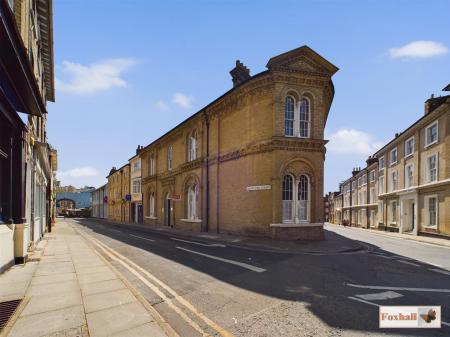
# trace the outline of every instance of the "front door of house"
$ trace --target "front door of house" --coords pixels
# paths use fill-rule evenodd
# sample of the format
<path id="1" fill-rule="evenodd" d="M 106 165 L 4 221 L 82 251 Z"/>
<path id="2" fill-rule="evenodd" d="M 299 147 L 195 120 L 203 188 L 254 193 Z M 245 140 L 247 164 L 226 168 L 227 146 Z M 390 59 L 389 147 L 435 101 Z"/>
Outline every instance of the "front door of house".
<path id="1" fill-rule="evenodd" d="M 171 226 L 171 200 L 168 194 L 167 195 L 165 201 L 165 225 L 167 226 Z"/>

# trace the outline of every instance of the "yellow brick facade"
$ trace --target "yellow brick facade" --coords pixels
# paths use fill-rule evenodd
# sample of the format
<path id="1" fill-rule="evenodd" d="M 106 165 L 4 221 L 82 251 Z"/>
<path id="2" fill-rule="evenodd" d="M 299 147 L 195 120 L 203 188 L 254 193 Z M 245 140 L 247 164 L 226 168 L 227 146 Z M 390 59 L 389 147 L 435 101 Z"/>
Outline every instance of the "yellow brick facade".
<path id="1" fill-rule="evenodd" d="M 131 165 L 127 164 L 122 167 L 118 169 L 113 168 L 107 178 L 108 180 L 108 219 L 113 221 L 124 222 L 128 222 L 130 219 L 130 202 L 127 198 L 127 195 L 130 195 L 130 166 Z"/>
<path id="2" fill-rule="evenodd" d="M 157 140 L 144 148 L 139 154 L 141 158 L 144 223 L 151 225 L 167 225 L 182 229 L 216 232 L 291 238 L 296 235 L 308 239 L 318 239 L 322 237 L 323 211 L 323 166 L 325 155 L 324 127 L 335 91 L 330 78 L 338 69 L 306 46 L 272 58 L 268 64 L 268 70 L 249 78 Z M 308 200 L 302 203 L 308 209 L 304 213 L 305 221 L 299 221 L 293 216 L 290 222 L 283 218 L 283 180 L 286 175 L 291 175 L 295 182 L 292 186 L 297 186 L 297 181 L 302 175 L 307 177 L 308 190 L 305 196 Z M 308 135 L 304 138 L 286 135 L 286 100 L 289 95 L 295 102 L 296 109 L 306 99 L 309 104 Z M 168 159 L 172 150 L 172 162 Z M 195 150 L 190 146 L 195 142 Z"/>

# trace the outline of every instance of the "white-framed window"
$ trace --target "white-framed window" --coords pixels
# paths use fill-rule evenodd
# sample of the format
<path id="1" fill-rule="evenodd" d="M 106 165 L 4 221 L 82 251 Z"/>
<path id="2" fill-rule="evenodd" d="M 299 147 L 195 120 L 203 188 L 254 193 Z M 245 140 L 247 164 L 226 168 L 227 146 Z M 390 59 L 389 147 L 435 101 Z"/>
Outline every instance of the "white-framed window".
<path id="1" fill-rule="evenodd" d="M 391 221 L 392 223 L 396 223 L 397 221 L 397 202 L 398 201 L 394 200 L 390 202 L 391 210 Z"/>
<path id="2" fill-rule="evenodd" d="M 358 210 L 357 213 L 357 224 L 361 224 L 361 210 Z"/>
<path id="3" fill-rule="evenodd" d="M 173 146 L 171 145 L 169 145 L 167 152 L 167 164 L 168 170 L 172 170 L 173 166 Z"/>
<path id="4" fill-rule="evenodd" d="M 155 155 L 153 154 L 152 153 L 149 157 L 149 175 L 151 176 L 155 175 L 156 172 L 155 167 L 156 166 L 155 163 Z"/>
<path id="5" fill-rule="evenodd" d="M 438 142 L 438 122 L 437 120 L 425 128 L 425 147 L 427 147 Z"/>
<path id="6" fill-rule="evenodd" d="M 413 186 L 414 167 L 413 163 L 406 165 L 405 170 L 405 188 L 409 188 L 409 187 Z"/>
<path id="7" fill-rule="evenodd" d="M 427 181 L 430 182 L 434 182 L 438 180 L 438 155 L 436 154 L 434 154 L 427 157 L 427 163 L 426 161 L 427 169 Z"/>
<path id="8" fill-rule="evenodd" d="M 197 185 L 191 185 L 193 186 L 189 186 L 187 194 L 188 198 L 187 203 L 187 218 L 193 220 L 193 219 L 197 219 L 197 191 L 198 193 Z"/>
<path id="9" fill-rule="evenodd" d="M 379 189 L 378 187 L 379 193 L 377 194 L 383 194 L 384 192 L 384 184 L 385 186 L 384 179 L 384 174 L 383 176 L 379 176 Z"/>
<path id="10" fill-rule="evenodd" d="M 308 138 L 309 136 L 310 122 L 310 103 L 308 99 L 304 98 L 303 97 L 300 101 L 299 112 L 299 137 L 304 138 Z"/>
<path id="11" fill-rule="evenodd" d="M 358 186 L 359 188 L 362 184 L 362 179 L 360 176 L 357 181 Z"/>
<path id="12" fill-rule="evenodd" d="M 397 162 L 398 157 L 398 153 L 397 148 L 394 148 L 394 149 L 390 151 L 390 166 L 395 165 Z"/>
<path id="13" fill-rule="evenodd" d="M 405 141 L 405 157 L 411 156 L 414 152 L 414 147 L 415 141 L 413 136 Z"/>
<path id="14" fill-rule="evenodd" d="M 189 135 L 188 144 L 188 161 L 192 161 L 196 159 L 197 159 L 197 136 L 196 131 L 194 131 Z"/>
<path id="15" fill-rule="evenodd" d="M 135 161 L 137 162 L 134 162 L 132 167 L 132 171 L 135 172 L 139 170 L 140 170 L 140 161 Z"/>
<path id="16" fill-rule="evenodd" d="M 379 158 L 379 170 L 383 170 L 385 167 L 385 157 L 383 156 Z"/>
<path id="17" fill-rule="evenodd" d="M 307 176 L 302 174 L 299 178 L 298 187 L 298 206 L 297 204 L 298 217 L 299 221 L 308 221 L 309 219 L 309 180 Z"/>
<path id="18" fill-rule="evenodd" d="M 141 183 L 140 179 L 135 179 L 133 180 L 132 191 L 135 195 L 136 194 L 141 192 Z"/>
<path id="19" fill-rule="evenodd" d="M 391 181 L 390 187 L 391 187 L 390 191 L 394 191 L 398 189 L 397 188 L 398 184 L 397 185 L 398 180 L 397 171 L 392 171 L 391 174 Z"/>
<path id="20" fill-rule="evenodd" d="M 366 185 L 367 183 L 367 176 L 365 173 L 362 177 L 362 186 Z"/>
<path id="21" fill-rule="evenodd" d="M 352 183 L 352 190 L 355 190 L 357 186 L 357 182 L 355 179 Z"/>
<path id="22" fill-rule="evenodd" d="M 285 175 L 283 179 L 282 192 L 282 200 L 283 206 L 282 204 L 283 212 L 283 221 L 286 222 L 292 221 L 293 217 L 293 177 L 290 175 Z"/>
<path id="23" fill-rule="evenodd" d="M 371 187 L 369 191 L 369 203 L 372 204 L 375 202 L 375 188 L 373 187 Z"/>
<path id="24" fill-rule="evenodd" d="M 155 193 L 153 192 L 151 192 L 149 196 L 149 216 L 151 217 L 155 217 Z"/>
<path id="25" fill-rule="evenodd" d="M 295 110 L 295 101 L 293 97 L 288 95 L 285 99 L 285 136 L 294 136 L 294 130 Z"/>
<path id="26" fill-rule="evenodd" d="M 300 175 L 297 181 L 292 175 L 286 175 L 283 177 L 282 192 L 282 200 L 283 222 L 288 223 L 297 222 L 307 222 L 310 218 L 310 195 L 309 178 L 305 175 Z"/>
<path id="27" fill-rule="evenodd" d="M 379 201 L 378 206 L 378 221 L 379 223 L 383 223 L 384 221 L 383 217 L 384 215 L 384 205 L 383 201 Z"/>
<path id="28" fill-rule="evenodd" d="M 431 195 L 429 196 L 425 196 L 424 200 L 425 202 L 426 215 L 425 219 L 426 221 L 425 225 L 431 227 L 436 227 L 438 223 L 438 202 L 437 195 Z"/>
<path id="29" fill-rule="evenodd" d="M 369 175 L 370 177 L 370 182 L 374 182 L 375 180 L 375 170 L 371 170 Z"/>

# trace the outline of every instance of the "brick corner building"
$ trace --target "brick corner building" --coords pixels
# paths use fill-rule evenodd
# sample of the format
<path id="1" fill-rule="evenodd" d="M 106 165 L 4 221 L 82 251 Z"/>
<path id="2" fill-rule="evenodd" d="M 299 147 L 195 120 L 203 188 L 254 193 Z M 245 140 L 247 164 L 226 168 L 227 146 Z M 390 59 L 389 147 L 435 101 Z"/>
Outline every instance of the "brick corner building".
<path id="1" fill-rule="evenodd" d="M 306 45 L 270 59 L 266 70 L 251 77 L 250 72 L 239 60 L 231 71 L 233 88 L 156 140 L 140 150 L 144 224 L 152 225 L 164 225 L 186 230 L 268 236 L 277 239 L 294 239 L 319 240 L 323 238 L 324 205 L 323 200 L 323 179 L 325 150 L 324 129 L 334 94 L 334 87 L 331 79 L 338 69 Z M 110 196 L 115 189 L 110 185 Z"/>

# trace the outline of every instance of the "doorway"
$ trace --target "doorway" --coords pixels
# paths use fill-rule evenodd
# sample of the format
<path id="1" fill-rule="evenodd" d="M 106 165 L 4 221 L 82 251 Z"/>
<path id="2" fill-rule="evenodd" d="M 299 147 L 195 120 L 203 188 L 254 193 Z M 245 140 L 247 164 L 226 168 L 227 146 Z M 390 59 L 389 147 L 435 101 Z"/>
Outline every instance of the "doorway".
<path id="1" fill-rule="evenodd" d="M 165 217 L 165 225 L 167 226 L 171 226 L 171 201 L 169 193 L 167 193 L 165 199 L 165 205 L 164 209 Z"/>

